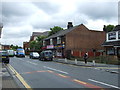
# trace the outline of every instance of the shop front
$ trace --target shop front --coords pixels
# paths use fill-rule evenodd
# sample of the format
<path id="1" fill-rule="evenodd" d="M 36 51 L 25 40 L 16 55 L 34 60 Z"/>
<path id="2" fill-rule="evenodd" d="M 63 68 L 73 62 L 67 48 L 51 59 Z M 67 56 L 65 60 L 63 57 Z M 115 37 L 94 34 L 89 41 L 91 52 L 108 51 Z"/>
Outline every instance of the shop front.
<path id="1" fill-rule="evenodd" d="M 64 45 L 62 43 L 61 45 L 57 45 L 53 46 L 55 47 L 55 56 L 60 58 L 64 58 Z"/>

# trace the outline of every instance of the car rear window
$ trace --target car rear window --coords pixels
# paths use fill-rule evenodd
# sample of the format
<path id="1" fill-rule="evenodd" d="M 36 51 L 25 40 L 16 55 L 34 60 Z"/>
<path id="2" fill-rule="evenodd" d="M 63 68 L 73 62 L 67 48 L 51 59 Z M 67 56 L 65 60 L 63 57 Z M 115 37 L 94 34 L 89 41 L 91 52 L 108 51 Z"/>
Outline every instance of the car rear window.
<path id="1" fill-rule="evenodd" d="M 53 53 L 51 52 L 45 52 L 46 55 L 51 55 Z"/>

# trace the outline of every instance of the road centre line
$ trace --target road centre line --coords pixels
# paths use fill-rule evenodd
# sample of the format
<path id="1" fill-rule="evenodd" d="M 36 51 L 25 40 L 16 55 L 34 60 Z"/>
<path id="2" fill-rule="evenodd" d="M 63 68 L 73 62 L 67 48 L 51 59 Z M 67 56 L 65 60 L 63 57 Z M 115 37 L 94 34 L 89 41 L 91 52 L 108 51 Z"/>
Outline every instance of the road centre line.
<path id="1" fill-rule="evenodd" d="M 52 68 L 45 66 L 42 67 L 52 70 L 59 72 L 66 74 L 68 74 L 68 73 L 63 71 Z"/>
<path id="2" fill-rule="evenodd" d="M 25 61 L 34 65 L 39 65 L 37 64 L 29 61 Z"/>
<path id="3" fill-rule="evenodd" d="M 119 87 L 112 85 L 108 84 L 98 81 L 91 79 L 87 79 L 90 81 L 91 81 L 101 84 L 111 87 L 115 88 L 120 89 L 120 87 Z"/>

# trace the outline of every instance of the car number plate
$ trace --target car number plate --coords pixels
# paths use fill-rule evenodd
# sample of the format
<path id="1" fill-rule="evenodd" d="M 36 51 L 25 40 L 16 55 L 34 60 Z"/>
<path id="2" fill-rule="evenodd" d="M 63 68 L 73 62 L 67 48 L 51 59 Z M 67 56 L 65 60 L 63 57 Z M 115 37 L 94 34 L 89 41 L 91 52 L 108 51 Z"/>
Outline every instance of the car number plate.
<path id="1" fill-rule="evenodd" d="M 7 57 L 3 57 L 1 58 L 5 58 Z"/>

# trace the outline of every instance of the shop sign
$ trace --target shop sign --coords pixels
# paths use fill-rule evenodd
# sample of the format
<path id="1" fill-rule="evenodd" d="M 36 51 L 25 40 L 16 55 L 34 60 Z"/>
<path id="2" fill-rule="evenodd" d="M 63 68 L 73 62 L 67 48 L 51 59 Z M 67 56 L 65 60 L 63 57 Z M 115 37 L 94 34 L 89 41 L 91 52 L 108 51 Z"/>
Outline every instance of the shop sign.
<path id="1" fill-rule="evenodd" d="M 46 49 L 46 47 L 42 47 L 42 49 Z"/>
<path id="2" fill-rule="evenodd" d="M 116 39 L 116 32 L 112 32 L 108 33 L 108 39 L 111 40 Z"/>
<path id="3" fill-rule="evenodd" d="M 64 45 L 56 45 L 55 48 L 64 48 Z"/>
<path id="4" fill-rule="evenodd" d="M 54 45 L 49 45 L 48 44 L 47 49 L 53 49 L 54 47 Z"/>

